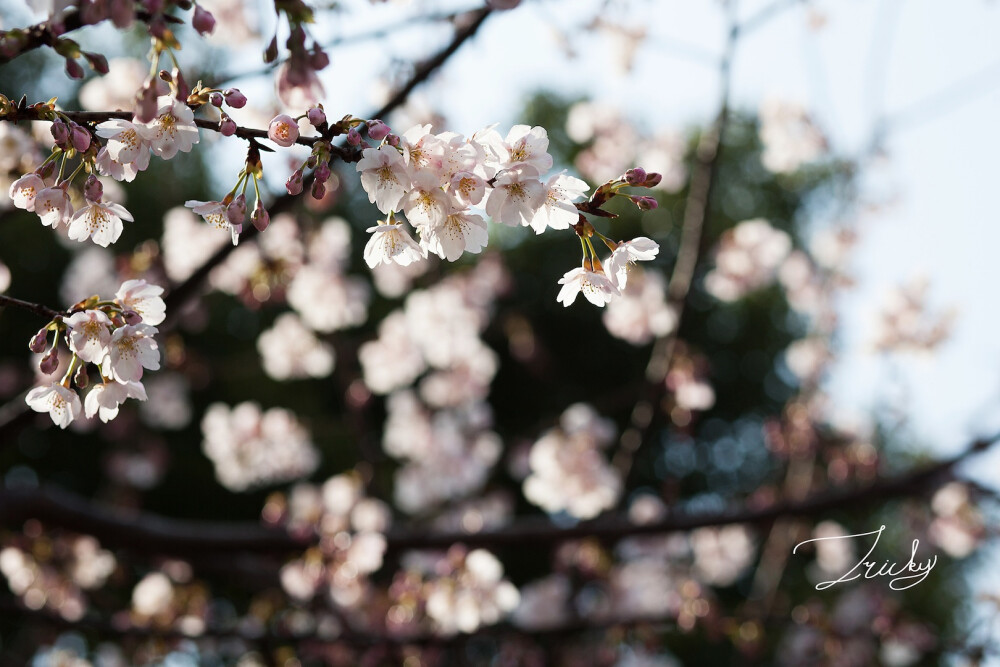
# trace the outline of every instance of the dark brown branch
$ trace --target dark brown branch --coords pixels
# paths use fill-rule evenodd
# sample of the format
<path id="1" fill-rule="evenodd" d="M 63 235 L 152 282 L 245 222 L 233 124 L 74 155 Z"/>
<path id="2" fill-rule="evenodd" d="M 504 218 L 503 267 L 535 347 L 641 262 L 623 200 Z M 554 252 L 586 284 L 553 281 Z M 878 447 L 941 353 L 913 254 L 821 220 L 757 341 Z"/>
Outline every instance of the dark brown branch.
<path id="1" fill-rule="evenodd" d="M 470 23 L 456 32 L 452 40 L 447 46 L 432 57 L 417 66 L 411 78 L 381 108 L 373 114 L 372 118 L 384 118 L 392 111 L 404 104 L 412 91 L 424 82 L 448 60 L 468 40 L 473 37 L 492 12 L 488 7 L 473 12 L 469 14 Z"/>
<path id="2" fill-rule="evenodd" d="M 30 302 L 0 294 L 0 309 L 9 306 L 20 308 L 34 313 L 50 321 L 55 318 L 60 316 L 62 313 L 43 305 Z"/>
<path id="3" fill-rule="evenodd" d="M 24 40 L 13 53 L 5 54 L 0 54 L 0 65 L 5 64 L 30 51 L 45 46 L 55 47 L 60 36 L 53 31 L 48 20 L 28 27 L 22 30 L 25 34 Z M 79 11 L 70 11 L 65 14 L 61 21 L 63 27 L 62 34 L 84 27 Z"/>
<path id="4" fill-rule="evenodd" d="M 471 534 L 462 532 L 434 533 L 423 530 L 395 530 L 386 535 L 390 553 L 410 549 L 445 549 L 456 543 L 488 548 L 554 545 L 573 540 L 591 538 L 611 543 L 627 537 L 676 533 L 703 527 L 737 524 L 767 525 L 781 517 L 817 517 L 830 513 L 860 508 L 893 499 L 917 496 L 930 492 L 950 479 L 955 466 L 970 456 L 986 449 L 1000 438 L 1000 434 L 978 441 L 958 456 L 921 467 L 908 473 L 882 479 L 865 486 L 849 489 L 835 489 L 813 494 L 799 501 L 782 501 L 763 507 L 735 509 L 719 513 L 673 514 L 658 521 L 639 525 L 631 523 L 625 516 L 612 516 L 560 529 L 543 517 L 524 518 L 502 529 Z M 101 505 L 54 487 L 0 489 L 0 526 L 14 528 L 27 519 L 34 518 L 48 524 L 91 535 L 107 546 L 179 557 L 238 552 L 283 553 L 301 550 L 314 542 L 310 536 L 292 536 L 281 530 L 253 523 L 201 522 L 174 519 Z"/>

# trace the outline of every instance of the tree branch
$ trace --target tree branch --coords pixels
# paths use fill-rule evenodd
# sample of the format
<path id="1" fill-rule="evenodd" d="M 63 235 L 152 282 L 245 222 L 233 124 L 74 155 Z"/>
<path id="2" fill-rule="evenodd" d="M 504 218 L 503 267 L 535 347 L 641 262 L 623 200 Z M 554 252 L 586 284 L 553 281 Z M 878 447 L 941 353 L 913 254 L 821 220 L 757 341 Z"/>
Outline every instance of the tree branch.
<path id="1" fill-rule="evenodd" d="M 386 537 L 390 553 L 411 549 L 445 549 L 457 543 L 475 547 L 493 548 L 554 545 L 573 540 L 589 538 L 612 543 L 627 537 L 685 532 L 698 528 L 736 524 L 768 525 L 780 517 L 814 517 L 897 498 L 912 497 L 931 491 L 949 480 L 956 465 L 1000 440 L 998 435 L 976 441 L 960 455 L 852 489 L 834 489 L 812 494 L 799 501 L 782 501 L 763 507 L 738 509 L 715 513 L 673 514 L 652 523 L 636 524 L 619 515 L 582 523 L 568 528 L 558 528 L 544 517 L 528 517 L 495 531 L 434 533 L 418 529 L 390 531 Z M 253 552 L 258 553 L 286 553 L 304 549 L 316 541 L 312 536 L 294 536 L 281 529 L 262 526 L 256 523 L 211 522 L 180 520 L 102 505 L 55 487 L 0 489 L 0 526 L 11 528 L 30 518 L 95 537 L 106 546 L 126 548 L 139 552 L 185 557 L 217 553 Z"/>
<path id="2" fill-rule="evenodd" d="M 46 306 L 0 294 L 0 309 L 9 306 L 20 308 L 34 313 L 50 321 L 63 314 L 53 309 Z"/>

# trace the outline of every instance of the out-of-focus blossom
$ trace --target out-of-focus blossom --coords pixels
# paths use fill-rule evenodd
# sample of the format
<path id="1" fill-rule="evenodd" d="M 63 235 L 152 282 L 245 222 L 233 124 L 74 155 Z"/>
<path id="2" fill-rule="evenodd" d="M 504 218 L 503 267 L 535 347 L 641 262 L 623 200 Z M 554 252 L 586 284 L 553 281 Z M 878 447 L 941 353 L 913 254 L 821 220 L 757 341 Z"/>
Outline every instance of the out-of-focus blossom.
<path id="1" fill-rule="evenodd" d="M 732 525 L 719 528 L 706 527 L 697 529 L 691 533 L 690 539 L 694 557 L 695 572 L 704 582 L 716 586 L 724 587 L 730 585 L 740 578 L 753 561 L 755 554 L 755 547 L 751 536 L 747 528 L 741 525 Z"/>
<path id="2" fill-rule="evenodd" d="M 930 312 L 927 295 L 929 284 L 925 279 L 917 279 L 908 284 L 890 291 L 886 304 L 881 313 L 875 338 L 874 347 L 880 351 L 905 351 L 932 352 L 950 336 L 953 323 L 957 313 L 953 308 L 939 313 Z"/>
<path id="3" fill-rule="evenodd" d="M 765 167 L 772 172 L 783 173 L 795 172 L 802 164 L 814 161 L 823 155 L 826 149 L 826 139 L 813 122 L 806 110 L 797 104 L 773 99 L 764 102 L 759 110 L 760 126 L 759 133 L 764 149 L 761 159 Z"/>
<path id="4" fill-rule="evenodd" d="M 280 408 L 273 408 L 264 412 L 256 403 L 246 402 L 231 408 L 221 403 L 211 404 L 202 418 L 203 450 L 214 464 L 217 478 L 226 488 L 235 491 L 297 479 L 311 473 L 319 464 L 319 456 L 308 433 L 291 412 Z"/>
<path id="5" fill-rule="evenodd" d="M 271 328 L 261 333 L 257 342 L 258 351 L 261 355 L 264 370 L 272 379 L 283 380 L 312 377 L 319 378 L 329 376 L 334 364 L 334 354 L 331 346 L 321 341 L 304 325 L 299 317 L 293 313 L 285 313 L 278 317 Z"/>
<path id="6" fill-rule="evenodd" d="M 675 329 L 677 317 L 668 305 L 666 299 L 666 283 L 659 272 L 632 270 L 630 279 L 621 296 L 609 302 L 602 316 L 605 327 L 614 336 L 635 345 L 644 345 L 657 338 L 665 336 Z"/>
<path id="7" fill-rule="evenodd" d="M 710 294 L 723 301 L 735 301 L 749 293 L 766 286 L 774 279 L 777 270 L 792 248 L 791 240 L 787 233 L 772 227 L 765 219 L 755 219 L 742 222 L 721 236 L 715 255 L 715 267 L 705 278 L 705 287 Z"/>

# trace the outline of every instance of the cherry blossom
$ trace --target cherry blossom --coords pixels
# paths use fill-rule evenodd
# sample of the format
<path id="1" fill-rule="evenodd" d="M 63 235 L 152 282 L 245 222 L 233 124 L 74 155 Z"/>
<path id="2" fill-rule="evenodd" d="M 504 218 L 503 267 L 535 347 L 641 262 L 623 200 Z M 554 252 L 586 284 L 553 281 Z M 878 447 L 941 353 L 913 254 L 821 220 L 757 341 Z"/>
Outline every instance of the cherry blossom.
<path id="1" fill-rule="evenodd" d="M 647 237 L 638 237 L 626 242 L 620 242 L 613 252 L 611 256 L 604 264 L 605 272 L 619 290 L 623 290 L 626 285 L 629 268 L 637 261 L 649 261 L 655 258 L 659 250 L 659 245 Z"/>
<path id="2" fill-rule="evenodd" d="M 603 307 L 615 297 L 619 296 L 621 292 L 606 275 L 603 271 L 593 271 L 582 267 L 578 267 L 568 271 L 558 283 L 563 285 L 557 297 L 557 301 L 568 307 L 575 301 L 578 294 L 582 292 L 585 298 L 595 305 Z"/>
<path id="3" fill-rule="evenodd" d="M 568 228 L 578 222 L 580 214 L 573 202 L 581 198 L 588 191 L 589 186 L 582 180 L 561 173 L 552 176 L 544 186 L 545 193 L 541 205 L 537 210 L 530 222 L 531 227 L 540 234 L 547 228 L 559 230 Z"/>
<path id="4" fill-rule="evenodd" d="M 388 146 L 377 148 L 368 148 L 363 151 L 363 157 L 358 163 L 355 169 L 359 172 L 362 185 L 369 196 L 369 201 L 375 204 L 381 212 L 386 214 L 400 208 L 400 204 L 411 184 L 411 178 L 404 157 L 395 149 Z"/>
<path id="5" fill-rule="evenodd" d="M 486 212 L 494 220 L 510 226 L 529 226 L 545 200 L 546 192 L 544 187 L 538 179 L 539 172 L 532 166 L 524 164 L 503 171 L 496 178 L 493 189 L 489 193 L 486 205 Z"/>
<path id="6" fill-rule="evenodd" d="M 456 261 L 464 252 L 479 253 L 488 244 L 489 234 L 486 222 L 481 216 L 462 212 L 453 212 L 448 214 L 440 225 L 427 229 L 421 229 L 421 245 L 440 257 L 449 261 Z"/>
<path id="7" fill-rule="evenodd" d="M 84 401 L 85 413 L 88 418 L 98 415 L 103 422 L 109 422 L 118 416 L 120 404 L 130 397 L 143 401 L 147 400 L 147 394 L 144 386 L 139 382 L 110 382 L 95 385 L 88 393 Z"/>
<path id="8" fill-rule="evenodd" d="M 88 200 L 86 206 L 77 211 L 70 220 L 69 231 L 69 238 L 82 242 L 89 238 L 93 240 L 99 246 L 106 247 L 118 240 L 123 230 L 123 224 L 122 220 L 133 221 L 132 214 L 119 204 Z"/>
<path id="9" fill-rule="evenodd" d="M 124 282 L 115 294 L 115 301 L 124 309 L 136 311 L 142 318 L 143 323 L 155 326 L 160 324 L 165 320 L 166 307 L 162 295 L 164 290 L 160 286 L 148 283 L 141 279 L 132 279 Z"/>
<path id="10" fill-rule="evenodd" d="M 104 312 L 99 310 L 86 310 L 75 313 L 64 321 L 68 328 L 68 338 L 71 350 L 85 362 L 100 363 L 107 353 L 107 349 L 112 337 L 110 320 Z"/>
<path id="11" fill-rule="evenodd" d="M 66 190 L 62 187 L 50 187 L 42 190 L 35 196 L 34 205 L 34 210 L 39 216 L 43 225 L 55 228 L 61 223 L 69 221 L 73 215 L 73 208 Z"/>
<path id="12" fill-rule="evenodd" d="M 36 387 L 28 392 L 25 399 L 27 405 L 37 412 L 48 412 L 53 422 L 63 430 L 81 414 L 81 403 L 78 395 L 71 389 L 58 383 L 53 383 L 48 385 Z"/>
<path id="13" fill-rule="evenodd" d="M 41 178 L 37 173 L 31 172 L 23 176 L 12 183 L 9 190 L 9 195 L 13 202 L 15 207 L 29 211 L 35 211 L 35 201 L 37 194 L 45 189 L 45 185 Z"/>
<path id="14" fill-rule="evenodd" d="M 404 266 L 426 258 L 426 251 L 410 237 L 408 233 L 404 231 L 402 223 L 388 224 L 378 224 L 365 230 L 372 234 L 364 250 L 364 258 L 370 269 L 380 264 L 394 262 Z"/>
<path id="15" fill-rule="evenodd" d="M 115 330 L 108 347 L 108 353 L 102 364 L 102 371 L 106 377 L 112 377 L 119 382 L 138 382 L 142 377 L 144 369 L 157 370 L 160 366 L 160 356 L 157 344 L 153 337 L 157 332 L 156 328 L 147 324 L 124 325 Z"/>
<path id="16" fill-rule="evenodd" d="M 150 122 L 136 125 L 143 139 L 149 142 L 150 148 L 154 154 L 164 159 L 172 159 L 178 151 L 188 153 L 199 140 L 198 129 L 194 121 L 193 111 L 184 104 L 172 96 L 165 95 L 158 98 L 156 117 Z"/>
<path id="17" fill-rule="evenodd" d="M 237 245 L 242 228 L 242 225 L 235 225 L 231 224 L 226 214 L 227 206 L 217 201 L 210 201 L 206 202 L 195 200 L 189 200 L 185 202 L 185 206 L 192 209 L 194 213 L 198 214 L 208 223 L 219 229 L 227 230 L 231 233 L 233 245 Z"/>

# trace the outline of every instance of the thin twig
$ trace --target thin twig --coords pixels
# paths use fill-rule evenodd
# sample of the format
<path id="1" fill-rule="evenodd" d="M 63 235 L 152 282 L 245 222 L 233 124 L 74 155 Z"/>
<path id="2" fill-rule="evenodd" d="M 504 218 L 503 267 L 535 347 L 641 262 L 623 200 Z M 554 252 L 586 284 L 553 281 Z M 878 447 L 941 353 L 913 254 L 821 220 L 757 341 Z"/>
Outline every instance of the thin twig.
<path id="1" fill-rule="evenodd" d="M 0 294 L 0 309 L 9 306 L 20 308 L 34 313 L 50 321 L 63 314 L 60 312 L 43 305 Z"/>

